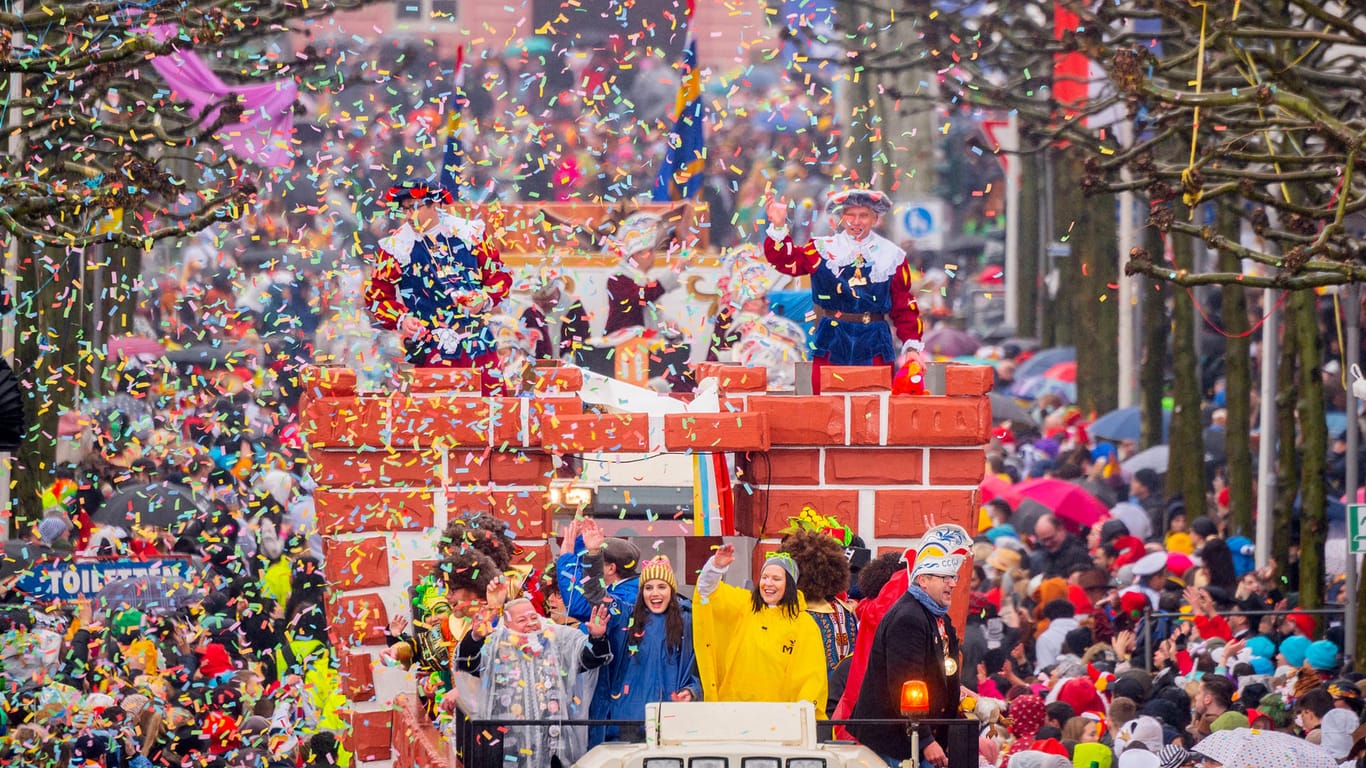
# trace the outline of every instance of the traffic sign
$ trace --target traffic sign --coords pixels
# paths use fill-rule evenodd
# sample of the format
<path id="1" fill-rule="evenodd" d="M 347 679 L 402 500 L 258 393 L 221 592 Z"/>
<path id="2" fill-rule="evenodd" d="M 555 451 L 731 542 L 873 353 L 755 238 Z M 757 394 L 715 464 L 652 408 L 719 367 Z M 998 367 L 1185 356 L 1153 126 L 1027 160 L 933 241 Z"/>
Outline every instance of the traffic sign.
<path id="1" fill-rule="evenodd" d="M 944 201 L 932 199 L 910 201 L 895 207 L 891 219 L 896 229 L 894 239 L 906 238 L 912 241 L 917 248 L 925 250 L 939 250 L 943 248 L 948 214 Z"/>
<path id="2" fill-rule="evenodd" d="M 1347 516 L 1349 527 L 1348 531 L 1350 552 L 1354 554 L 1366 553 L 1366 504 L 1349 504 L 1347 508 Z"/>

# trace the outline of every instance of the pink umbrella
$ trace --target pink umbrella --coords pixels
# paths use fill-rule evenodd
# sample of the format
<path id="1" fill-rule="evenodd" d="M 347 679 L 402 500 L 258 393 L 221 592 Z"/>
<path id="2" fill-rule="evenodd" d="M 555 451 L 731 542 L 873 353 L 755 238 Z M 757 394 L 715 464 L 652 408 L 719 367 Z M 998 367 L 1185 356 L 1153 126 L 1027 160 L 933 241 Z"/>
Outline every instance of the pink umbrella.
<path id="1" fill-rule="evenodd" d="M 1014 489 L 1022 498 L 1034 500 L 1054 513 L 1073 533 L 1108 518 L 1108 507 L 1080 486 L 1063 480 L 1048 477 L 1024 481 L 1015 485 Z"/>
<path id="2" fill-rule="evenodd" d="M 989 473 L 979 485 L 980 498 L 983 503 L 999 498 L 1004 499 L 1014 509 L 1019 503 L 1021 497 L 1011 483 L 997 475 Z"/>
<path id="3" fill-rule="evenodd" d="M 111 337 L 107 343 L 108 356 L 112 358 L 121 358 L 128 359 L 140 356 L 149 356 L 158 358 L 165 354 L 165 348 L 159 340 L 138 336 L 129 335 L 123 336 Z"/>

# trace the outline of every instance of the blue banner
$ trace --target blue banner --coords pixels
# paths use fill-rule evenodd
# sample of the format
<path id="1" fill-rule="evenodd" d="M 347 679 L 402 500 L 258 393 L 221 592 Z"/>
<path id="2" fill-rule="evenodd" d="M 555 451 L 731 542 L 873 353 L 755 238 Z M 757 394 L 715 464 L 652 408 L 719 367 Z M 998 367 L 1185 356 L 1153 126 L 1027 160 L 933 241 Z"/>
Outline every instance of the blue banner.
<path id="1" fill-rule="evenodd" d="M 107 560 L 42 562 L 36 564 L 18 580 L 16 589 L 38 600 L 59 600 L 90 599 L 96 597 L 107 584 L 117 581 L 144 577 L 163 578 L 177 582 L 191 581 L 196 569 L 189 558 L 165 558 L 138 560 L 120 558 Z"/>

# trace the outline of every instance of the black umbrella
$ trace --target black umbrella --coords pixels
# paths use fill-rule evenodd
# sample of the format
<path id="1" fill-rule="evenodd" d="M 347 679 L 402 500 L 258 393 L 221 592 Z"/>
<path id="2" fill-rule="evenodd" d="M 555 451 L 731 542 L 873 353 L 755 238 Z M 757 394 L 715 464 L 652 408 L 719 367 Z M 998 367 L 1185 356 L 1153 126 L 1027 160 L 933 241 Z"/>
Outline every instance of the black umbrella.
<path id="1" fill-rule="evenodd" d="M 25 419 L 22 396 L 17 376 L 4 359 L 0 357 L 0 451 L 14 451 L 19 448 L 25 429 Z"/>
<path id="2" fill-rule="evenodd" d="M 32 575 L 34 566 L 38 563 L 57 559 L 67 555 L 60 555 L 50 548 L 46 546 L 19 539 L 4 541 L 0 556 L 0 581 L 6 581 L 12 578 Z"/>
<path id="3" fill-rule="evenodd" d="M 185 486 L 166 482 L 154 482 L 126 487 L 107 499 L 92 516 L 92 522 L 126 528 L 131 525 L 157 526 L 168 529 L 172 529 L 207 511 L 195 498 L 191 490 Z"/>
<path id="4" fill-rule="evenodd" d="M 1053 510 L 1034 500 L 1026 498 L 1021 501 L 1012 514 L 1009 523 L 1020 537 L 1033 535 L 1035 527 L 1039 519 L 1048 514 L 1053 514 Z"/>

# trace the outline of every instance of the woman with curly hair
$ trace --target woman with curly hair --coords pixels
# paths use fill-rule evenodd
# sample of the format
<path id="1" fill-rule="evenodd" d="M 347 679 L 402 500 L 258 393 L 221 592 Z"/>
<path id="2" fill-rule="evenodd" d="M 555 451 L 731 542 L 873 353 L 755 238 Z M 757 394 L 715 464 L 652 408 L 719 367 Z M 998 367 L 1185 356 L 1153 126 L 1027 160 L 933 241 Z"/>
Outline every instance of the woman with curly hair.
<path id="1" fill-rule="evenodd" d="M 828 679 L 819 627 L 805 610 L 805 602 L 798 590 L 799 568 L 788 553 L 773 553 L 765 562 L 753 591 L 723 583 L 722 579 L 735 557 L 734 545 L 722 545 L 701 569 L 695 588 L 693 606 L 695 651 L 706 701 L 812 702 L 818 719 L 826 719 Z"/>
<path id="2" fill-rule="evenodd" d="M 779 550 L 788 553 L 797 564 L 802 577 L 802 592 L 806 600 L 806 609 L 820 629 L 825 651 L 827 670 L 834 670 L 842 659 L 852 653 L 857 633 L 858 624 L 853 608 L 840 598 L 848 589 L 850 581 L 850 566 L 843 547 L 827 534 L 814 531 L 800 530 L 785 536 Z"/>
<path id="3" fill-rule="evenodd" d="M 516 561 L 520 552 L 514 542 L 514 536 L 509 525 L 491 513 L 481 512 L 466 514 L 452 520 L 443 531 L 441 545 L 446 551 L 467 546 L 488 556 L 507 579 L 509 587 L 509 599 L 524 597 L 529 599 L 543 616 L 545 601 L 541 593 L 539 577 L 533 564 Z"/>

